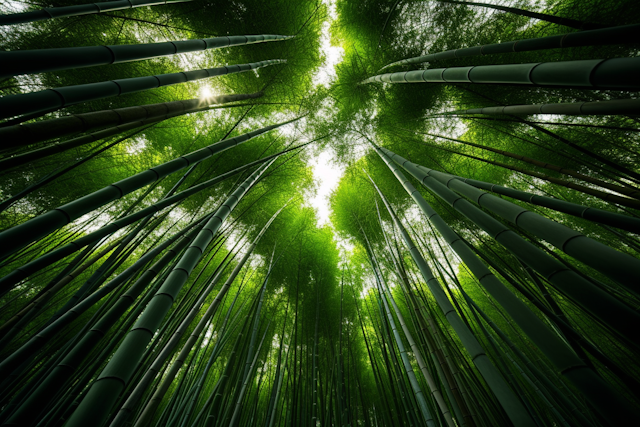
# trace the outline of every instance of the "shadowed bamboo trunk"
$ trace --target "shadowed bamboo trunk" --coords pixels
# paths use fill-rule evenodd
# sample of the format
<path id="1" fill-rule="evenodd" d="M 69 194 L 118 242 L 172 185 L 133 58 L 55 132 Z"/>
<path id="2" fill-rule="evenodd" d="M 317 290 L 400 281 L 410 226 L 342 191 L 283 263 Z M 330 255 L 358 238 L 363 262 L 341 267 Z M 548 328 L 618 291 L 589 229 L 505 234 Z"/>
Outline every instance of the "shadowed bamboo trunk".
<path id="1" fill-rule="evenodd" d="M 7 64 L 0 72 L 0 78 L 17 75 L 30 74 L 88 67 L 128 62 L 197 51 L 266 42 L 288 40 L 293 36 L 271 35 L 240 35 L 201 39 L 145 44 L 97 46 L 26 50 L 0 52 L 0 60 L 3 64 Z M 0 15 L 0 26 L 2 20 Z"/>
<path id="2" fill-rule="evenodd" d="M 216 154 L 240 144 L 269 131 L 297 120 L 298 118 L 289 121 L 265 127 L 236 137 L 221 141 L 147 170 L 115 183 L 109 186 L 46 213 L 0 233 L 0 257 L 4 258 L 12 253 L 95 209 L 147 185 L 151 184 L 161 178 L 195 163 L 211 157 Z"/>
<path id="3" fill-rule="evenodd" d="M 555 184 L 593 196 L 605 201 L 611 203 L 631 208 L 640 210 L 640 200 L 621 196 L 583 185 L 563 179 L 554 177 L 543 173 L 493 160 L 489 160 L 443 147 L 439 145 L 431 146 L 431 147 L 490 164 L 540 179 Z"/>
<path id="4" fill-rule="evenodd" d="M 445 317 L 460 339 L 467 352 L 511 420 L 517 426 L 536 426 L 535 422 L 531 418 L 517 396 L 510 390 L 503 377 L 486 355 L 484 349 L 460 317 L 449 300 L 407 232 L 389 206 L 385 202 L 397 227 L 400 231 L 403 239 L 411 255 L 428 287 Z M 425 203 L 415 189 L 397 169 L 392 168 L 391 164 L 387 163 L 407 191 L 416 201 L 421 208 Z"/>
<path id="5" fill-rule="evenodd" d="M 605 25 L 575 20 L 571 18 L 559 17 L 552 15 L 541 13 L 528 11 L 523 9 L 516 8 L 487 3 L 482 3 L 459 0 L 435 0 L 443 3 L 460 5 L 475 6 L 498 10 L 517 15 L 536 19 L 581 30 L 587 30 L 601 28 Z"/>
<path id="6" fill-rule="evenodd" d="M 132 8 L 167 4 L 187 2 L 194 0 L 112 0 L 112 1 L 93 3 L 78 5 L 47 8 L 28 12 L 4 15 L 0 15 L 0 25 L 11 25 L 31 22 L 52 19 L 114 11 L 128 9 Z"/>
<path id="7" fill-rule="evenodd" d="M 78 137 L 59 143 L 50 144 L 30 151 L 9 156 L 0 161 L 0 167 L 4 170 L 57 153 L 86 144 L 133 129 L 149 124 L 154 124 L 170 118 L 176 117 L 190 113 L 208 110 L 210 105 L 227 103 L 261 97 L 263 92 L 249 94 L 225 95 L 202 99 L 195 99 L 137 106 L 79 114 L 7 127 L 0 129 L 0 137 L 4 140 L 2 148 L 12 149 L 21 147 L 55 138 L 102 128 L 97 132 Z"/>
<path id="8" fill-rule="evenodd" d="M 67 424 L 68 427 L 83 427 L 89 424 L 99 426 L 103 425 L 120 393 L 128 383 L 138 362 L 142 356 L 147 345 L 172 305 L 178 293 L 187 280 L 190 274 L 202 257 L 204 251 L 225 219 L 242 198 L 259 179 L 267 167 L 261 166 L 240 185 L 201 230 L 191 246 L 187 249 L 177 265 L 169 275 L 125 339 L 71 416 Z"/>
<path id="9" fill-rule="evenodd" d="M 0 213 L 9 208 L 15 203 L 37 190 L 54 181 L 61 176 L 85 163 L 93 158 L 126 140 L 149 128 L 149 126 L 129 134 L 98 149 L 87 156 L 76 161 L 70 165 L 64 166 L 53 172 L 44 176 L 36 182 L 12 196 L 6 199 L 0 203 Z M 2 166 L 2 161 L 0 159 L 0 169 Z"/>
<path id="10" fill-rule="evenodd" d="M 119 275 L 93 295 L 88 297 L 69 312 L 79 315 L 103 296 L 105 292 L 119 286 L 132 276 L 134 272 L 152 260 L 163 251 L 170 246 L 169 250 L 155 263 L 147 269 L 136 281 L 96 323 L 67 354 L 64 358 L 39 384 L 35 390 L 30 393 L 27 399 L 8 420 L 6 425 L 15 426 L 28 425 L 40 415 L 41 408 L 45 407 L 63 386 L 65 378 L 69 377 L 86 356 L 133 303 L 159 273 L 193 240 L 204 224 L 213 214 L 209 214 L 191 225 L 148 252 L 129 268 Z M 42 332 L 43 338 L 51 330 L 59 329 L 59 324 L 66 324 L 70 316 L 64 315 L 58 319 Z M 13 354 L 26 354 L 22 349 Z M 30 348 L 29 352 L 37 351 Z"/>
<path id="11" fill-rule="evenodd" d="M 640 24 L 633 24 L 624 26 L 610 27 L 592 30 L 561 34 L 539 38 L 527 39 L 449 50 L 405 59 L 391 63 L 381 68 L 380 71 L 393 66 L 416 64 L 440 60 L 456 59 L 476 56 L 550 49 L 629 43 L 635 43 L 640 41 Z"/>
<path id="12" fill-rule="evenodd" d="M 451 412 L 445 402 L 436 382 L 429 371 L 421 352 L 416 343 L 389 289 L 385 282 L 384 289 L 388 299 L 392 306 L 411 349 L 425 380 L 429 387 L 431 393 L 445 419 L 447 426 L 451 427 L 455 427 Z M 376 207 L 378 219 L 388 251 L 392 258 L 394 266 L 398 269 L 390 244 L 383 226 L 382 219 L 378 208 L 378 204 L 376 200 Z M 367 176 L 382 199 L 383 195 L 371 177 L 367 173 Z M 385 204 L 388 203 L 384 199 Z M 417 330 L 417 325 L 414 324 Z"/>
<path id="13" fill-rule="evenodd" d="M 63 87 L 24 94 L 10 95 L 0 98 L 0 119 L 12 117 L 19 115 L 34 113 L 56 109 L 89 101 L 114 97 L 176 84 L 229 74 L 233 74 L 278 64 L 285 63 L 286 60 L 276 59 L 244 64 L 239 64 L 207 69 L 115 80 Z"/>
<path id="14" fill-rule="evenodd" d="M 478 205 L 517 226 L 550 243 L 560 250 L 609 277 L 634 292 L 638 292 L 637 278 L 640 277 L 640 260 L 627 254 L 615 250 L 561 224 L 498 197 L 492 195 L 468 184 L 454 176 L 413 164 L 431 177 L 457 193 L 466 197 Z"/>
<path id="15" fill-rule="evenodd" d="M 541 206 L 599 223 L 608 225 L 628 231 L 636 234 L 640 234 L 640 218 L 625 215 L 600 209 L 577 204 L 554 198 L 530 193 L 485 182 L 461 177 L 455 177 L 466 183 L 482 189 L 506 196 L 532 204 Z"/>
<path id="16" fill-rule="evenodd" d="M 471 142 L 449 137 L 428 133 L 422 134 L 455 142 L 465 145 L 500 154 L 506 157 L 515 159 L 546 169 L 558 172 L 581 180 L 635 199 L 640 199 L 640 190 L 629 186 L 623 186 L 601 180 L 581 173 L 571 169 L 565 168 L 546 162 L 507 151 Z M 640 103 L 637 105 L 640 107 Z"/>
<path id="17" fill-rule="evenodd" d="M 0 294 L 6 293 L 19 282 L 32 274 L 73 253 L 85 246 L 96 242 L 100 239 L 107 236 L 124 227 L 157 212 L 162 209 L 187 198 L 236 174 L 254 166 L 275 158 L 286 152 L 301 148 L 298 146 L 250 163 L 223 174 L 190 188 L 130 215 L 121 218 L 101 228 L 44 255 L 19 267 L 0 279 Z"/>
<path id="18" fill-rule="evenodd" d="M 245 264 L 263 235 L 284 208 L 283 205 L 270 219 L 247 249 L 245 254 L 221 288 L 215 298 L 197 324 L 167 373 L 163 377 L 162 381 L 145 407 L 139 418 L 135 422 L 135 427 L 143 427 L 150 423 L 155 412 L 162 399 L 172 383 L 206 324 L 214 315 L 231 285 Z M 140 393 L 132 392 L 140 395 L 153 379 L 173 350 L 191 322 L 199 312 L 201 306 L 217 281 L 217 277 L 211 283 L 199 301 L 195 303 L 192 309 L 163 351 L 149 369 L 150 375 L 149 381 L 141 381 L 135 388 L 141 387 Z M 136 402 L 127 402 L 122 408 L 126 407 L 131 411 Z M 122 424 L 124 420 L 114 420 L 110 427 L 114 427 Z M 265 285 L 271 271 L 270 269 L 265 280 Z M 244 374 L 248 375 L 248 368 Z"/>
<path id="19" fill-rule="evenodd" d="M 589 282 L 526 242 L 516 234 L 494 219 L 485 214 L 407 161 L 389 150 L 375 146 L 376 151 L 416 200 L 427 216 L 489 293 L 494 297 L 538 347 L 554 364 L 567 379 L 582 392 L 590 403 L 608 420 L 615 423 L 624 419 L 636 419 L 636 411 L 620 394 L 581 361 L 557 335 L 553 332 L 520 300 L 503 285 L 442 220 L 407 181 L 391 163 L 395 162 L 403 167 L 450 205 L 477 224 L 508 249 L 554 284 L 591 311 L 606 319 L 613 329 L 634 341 L 637 333 L 632 326 L 638 323 L 632 319 L 636 316 L 629 308 L 607 293 L 595 287 Z"/>
<path id="20" fill-rule="evenodd" d="M 367 238 L 368 253 L 371 265 L 374 272 L 380 297 L 383 303 L 389 324 L 396 342 L 405 371 L 409 379 L 410 384 L 417 401 L 420 412 L 426 425 L 430 427 L 435 427 L 434 419 L 429 410 L 424 396 L 408 358 L 406 352 L 404 345 L 398 331 L 387 301 L 387 295 L 388 291 L 385 283 L 373 254 L 372 249 Z"/>
<path id="21" fill-rule="evenodd" d="M 497 106 L 450 111 L 439 114 L 446 115 L 473 114 L 485 114 L 489 115 L 504 114 L 518 114 L 525 115 L 548 114 L 565 115 L 588 116 L 593 115 L 597 116 L 604 115 L 640 115 L 640 99 L 615 99 L 617 100 L 584 102 L 561 103 Z"/>
<path id="22" fill-rule="evenodd" d="M 622 58 L 567 61 L 518 64 L 488 65 L 442 68 L 382 74 L 363 80 L 361 84 L 378 82 L 391 83 L 459 83 L 521 85 L 535 87 L 543 87 L 552 86 L 596 90 L 604 89 L 611 90 L 625 90 L 636 91 L 640 89 L 640 82 L 636 77 L 640 71 L 640 58 L 636 57 Z"/>

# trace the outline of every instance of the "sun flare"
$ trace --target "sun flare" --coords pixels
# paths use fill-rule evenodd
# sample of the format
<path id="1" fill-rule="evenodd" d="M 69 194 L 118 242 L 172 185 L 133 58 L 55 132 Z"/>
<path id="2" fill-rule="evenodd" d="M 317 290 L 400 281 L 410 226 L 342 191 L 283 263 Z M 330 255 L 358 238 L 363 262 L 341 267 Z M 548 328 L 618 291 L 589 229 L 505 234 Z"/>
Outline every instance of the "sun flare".
<path id="1" fill-rule="evenodd" d="M 199 91 L 199 95 L 200 99 L 207 100 L 213 97 L 213 93 L 210 87 L 202 87 Z"/>

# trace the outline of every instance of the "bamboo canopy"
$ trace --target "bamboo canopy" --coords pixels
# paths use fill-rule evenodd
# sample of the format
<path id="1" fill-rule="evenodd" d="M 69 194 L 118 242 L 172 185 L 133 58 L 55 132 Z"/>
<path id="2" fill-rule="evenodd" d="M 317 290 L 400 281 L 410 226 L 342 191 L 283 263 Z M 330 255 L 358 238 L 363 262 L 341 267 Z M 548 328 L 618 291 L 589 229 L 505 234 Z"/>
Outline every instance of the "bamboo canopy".
<path id="1" fill-rule="evenodd" d="M 0 73 L 0 427 L 278 427 L 282 426 L 399 427 L 614 427 L 640 424 L 640 127 L 638 118 L 640 2 L 632 0 L 560 0 L 551 2 L 432 0 L 313 1 L 307 0 L 166 1 L 122 0 L 92 3 L 52 0 L 46 3 L 1 2 Z"/>

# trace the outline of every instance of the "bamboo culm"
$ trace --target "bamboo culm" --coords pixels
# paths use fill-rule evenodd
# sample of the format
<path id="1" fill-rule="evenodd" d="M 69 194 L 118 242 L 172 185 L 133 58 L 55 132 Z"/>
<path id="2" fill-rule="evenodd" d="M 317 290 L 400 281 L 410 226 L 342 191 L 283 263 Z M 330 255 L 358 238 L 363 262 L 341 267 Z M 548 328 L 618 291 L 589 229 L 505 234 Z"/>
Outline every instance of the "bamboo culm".
<path id="1" fill-rule="evenodd" d="M 177 3 L 188 2 L 193 0 L 113 0 L 111 1 L 85 4 L 79 5 L 45 8 L 38 10 L 13 14 L 0 15 L 0 25 L 12 25 L 37 21 L 98 13 L 128 9 L 132 8 Z"/>
<path id="2" fill-rule="evenodd" d="M 629 58 L 619 58 L 516 64 L 488 65 L 442 68 L 391 73 L 377 75 L 364 80 L 360 84 L 379 82 L 390 83 L 458 83 L 493 84 L 539 86 L 553 86 L 597 90 L 603 89 L 612 90 L 625 90 L 636 91 L 640 89 L 640 82 L 635 78 L 640 72 L 640 58 L 636 57 Z"/>
<path id="3" fill-rule="evenodd" d="M 32 160 L 36 158 L 34 153 L 52 154 L 112 135 L 114 131 L 124 131 L 139 126 L 147 121 L 164 119 L 204 109 L 213 104 L 220 104 L 261 97 L 263 92 L 248 94 L 222 95 L 204 99 L 197 98 L 193 99 L 143 105 L 76 114 L 62 117 L 0 128 L 0 137 L 3 141 L 2 148 L 20 147 L 81 132 L 87 132 L 98 129 L 103 129 L 91 136 L 89 135 L 60 143 L 56 145 L 9 157 L 1 160 L 0 165 L 4 168 L 12 167 L 21 159 Z"/>
<path id="4" fill-rule="evenodd" d="M 171 245 L 168 251 L 155 263 L 145 270 L 136 281 L 96 323 L 67 354 L 61 362 L 40 382 L 35 390 L 29 394 L 28 398 L 16 411 L 7 422 L 7 425 L 26 425 L 39 416 L 40 409 L 46 406 L 49 400 L 53 398 L 64 383 L 64 378 L 68 377 L 107 332 L 131 306 L 139 295 L 144 291 L 155 277 L 191 242 L 211 215 L 210 213 L 148 252 L 131 266 L 103 287 L 71 309 L 68 314 L 62 316 L 31 340 L 42 337 L 37 347 L 30 347 L 31 341 L 15 352 L 0 365 L 4 371 L 5 363 L 10 363 L 12 358 L 19 360 L 21 354 L 36 351 L 48 340 L 51 331 L 57 331 L 102 298 L 108 292 L 121 285 L 138 270 Z"/>
<path id="5" fill-rule="evenodd" d="M 440 284 L 434 276 L 423 257 L 404 228 L 387 203 L 385 203 L 393 218 L 411 255 L 428 287 L 445 317 L 460 339 L 465 349 L 512 422 L 518 426 L 532 426 L 536 425 L 519 399 L 515 396 L 503 377 L 489 359 L 480 343 L 476 339 L 472 332 L 462 320 L 444 292 Z M 392 164 L 383 157 L 389 167 L 416 202 L 422 209 L 423 200 L 417 191 Z M 382 158 L 382 153 L 378 152 Z"/>
<path id="6" fill-rule="evenodd" d="M 171 272 L 156 294 L 149 303 L 140 317 L 100 375 L 90 388 L 68 421 L 67 427 L 79 427 L 89 425 L 102 426 L 121 392 L 129 381 L 147 345 L 172 305 L 178 293 L 201 258 L 206 248 L 213 238 L 222 223 L 246 193 L 259 179 L 262 174 L 271 163 L 261 166 L 240 185 L 201 230 L 191 245 L 185 251 L 177 265 Z"/>
<path id="7" fill-rule="evenodd" d="M 588 281 L 579 276 L 525 241 L 515 233 L 462 198 L 412 165 L 407 160 L 388 150 L 375 146 L 378 153 L 392 170 L 414 198 L 419 198 L 419 204 L 427 216 L 484 287 L 502 306 L 545 355 L 551 360 L 558 370 L 582 392 L 590 403 L 606 418 L 611 421 L 636 418 L 635 411 L 622 396 L 592 370 L 585 365 L 556 334 L 549 329 L 527 306 L 503 285 L 442 220 L 411 185 L 393 166 L 392 161 L 403 167 L 449 204 L 466 216 L 468 215 L 494 238 L 535 270 L 539 271 L 557 287 L 571 295 L 573 299 L 589 306 L 589 310 L 603 316 L 614 329 L 633 340 L 636 334 L 629 325 L 637 324 L 632 319 L 637 315 L 615 298 L 595 287 Z"/>
<path id="8" fill-rule="evenodd" d="M 13 76 L 113 64 L 142 60 L 158 57 L 212 49 L 274 41 L 288 40 L 293 36 L 271 35 L 239 35 L 200 39 L 144 44 L 97 46 L 26 50 L 0 52 L 0 61 L 5 65 L 0 73 L 0 78 Z M 0 26 L 3 20 L 0 16 Z"/>
<path id="9" fill-rule="evenodd" d="M 450 50 L 414 57 L 391 63 L 383 67 L 380 71 L 393 66 L 416 64 L 440 60 L 457 59 L 476 56 L 550 49 L 628 43 L 637 43 L 640 39 L 640 23 L 622 26 L 610 27 L 530 39 L 525 39 Z"/>
<path id="10" fill-rule="evenodd" d="M 640 115 L 640 99 L 615 99 L 617 100 L 582 102 L 541 104 L 497 106 L 450 111 L 440 114 L 447 115 L 478 114 L 497 115 L 495 114 L 516 115 L 528 115 L 545 114 L 568 115 L 586 116 L 593 115 L 597 116 L 602 115 Z"/>
<path id="11" fill-rule="evenodd" d="M 638 292 L 637 279 L 640 275 L 640 260 L 627 254 L 615 250 L 559 223 L 528 210 L 501 198 L 497 197 L 468 184 L 454 176 L 421 166 L 414 163 L 413 165 L 457 193 L 466 197 L 475 203 L 511 223 L 550 243 L 562 251 L 595 269 L 628 288 L 634 292 Z"/>
<path id="12" fill-rule="evenodd" d="M 265 127 L 236 137 L 221 141 L 147 170 L 112 184 L 104 188 L 46 213 L 0 233 L 0 257 L 3 258 L 73 221 L 83 215 L 95 209 L 147 185 L 151 184 L 159 179 L 242 143 L 298 119 L 293 120 Z"/>
<path id="13" fill-rule="evenodd" d="M 0 119 L 55 109 L 90 101 L 123 95 L 153 89 L 160 87 L 188 82 L 223 75 L 243 72 L 286 62 L 286 60 L 277 59 L 245 64 L 232 65 L 221 67 L 183 72 L 123 79 L 63 87 L 24 94 L 10 95 L 0 98 Z"/>
<path id="14" fill-rule="evenodd" d="M 274 214 L 247 249 L 245 254 L 241 260 L 236 266 L 215 297 L 183 346 L 178 356 L 163 377 L 161 384 L 156 390 L 135 424 L 136 427 L 146 426 L 150 422 L 153 415 L 176 375 L 179 371 L 209 319 L 213 317 L 234 280 L 246 263 L 261 238 L 284 207 Z M 169 351 L 163 352 L 149 369 L 159 371 L 163 363 L 167 359 L 189 325 L 198 313 L 199 309 L 211 289 L 207 289 L 200 300 L 194 304 L 195 309 L 187 316 L 166 347 Z M 213 290 L 215 278 L 209 286 Z M 150 383 L 148 381 L 144 386 Z"/>
<path id="15" fill-rule="evenodd" d="M 386 295 L 386 285 L 380 271 L 367 238 L 368 252 L 372 268 L 374 272 L 376 282 L 379 292 L 380 298 L 383 303 L 389 324 L 396 342 L 405 371 L 418 404 L 419 410 L 426 425 L 430 427 L 435 427 L 434 419 L 429 410 L 426 402 L 424 394 L 420 387 L 410 362 L 407 356 L 405 348 L 390 310 Z"/>
<path id="16" fill-rule="evenodd" d="M 285 153 L 302 147 L 308 144 L 304 144 L 247 164 L 192 187 L 132 214 L 125 216 L 101 228 L 44 255 L 19 267 L 0 279 L 0 293 L 5 293 L 26 277 L 79 250 L 83 247 L 99 240 L 130 224 L 142 219 L 205 189 L 214 185 L 242 171 L 275 158 Z"/>
<path id="17" fill-rule="evenodd" d="M 634 217 L 600 209 L 577 204 L 550 197 L 538 195 L 481 181 L 457 176 L 457 178 L 470 185 L 532 204 L 541 206 L 599 223 L 604 224 L 625 230 L 636 234 L 640 234 L 640 218 Z"/>

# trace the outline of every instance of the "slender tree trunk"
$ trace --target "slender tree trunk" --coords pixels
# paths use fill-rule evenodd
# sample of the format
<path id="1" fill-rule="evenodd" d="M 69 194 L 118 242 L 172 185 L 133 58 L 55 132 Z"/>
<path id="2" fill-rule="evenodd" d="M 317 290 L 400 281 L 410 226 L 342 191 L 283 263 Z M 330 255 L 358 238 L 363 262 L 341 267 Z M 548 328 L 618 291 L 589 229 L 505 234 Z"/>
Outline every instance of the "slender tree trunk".
<path id="1" fill-rule="evenodd" d="M 577 88 L 585 90 L 623 90 L 636 91 L 640 89 L 640 83 L 634 76 L 640 72 L 640 58 L 621 58 L 574 61 L 565 61 L 519 64 L 485 65 L 462 67 L 441 68 L 382 74 L 363 80 L 360 84 L 365 84 L 377 82 L 390 83 L 455 83 L 498 84 L 537 87 L 558 87 Z"/>
<path id="2" fill-rule="evenodd" d="M 0 71 L 0 78 L 4 77 L 97 66 L 149 59 L 157 57 L 225 47 L 244 45 L 273 41 L 287 40 L 292 36 L 270 35 L 242 35 L 200 39 L 144 44 L 78 47 L 11 51 L 0 52 L 0 61 L 8 65 Z M 0 15 L 0 25 L 2 25 L 2 15 Z"/>
<path id="3" fill-rule="evenodd" d="M 160 4 L 166 4 L 187 2 L 193 0 L 113 0 L 111 1 L 69 6 L 46 8 L 38 10 L 13 14 L 4 15 L 0 15 L 0 25 L 12 25 L 51 19 L 100 13 L 110 11 L 122 10 L 137 7 L 152 6 Z"/>
<path id="4" fill-rule="evenodd" d="M 276 59 L 252 63 L 233 65 L 223 67 L 141 77 L 62 87 L 24 94 L 10 95 L 0 98 L 0 119 L 12 117 L 23 114 L 27 114 L 64 107 L 94 100 L 103 99 L 153 89 L 160 87 L 188 82 L 222 75 L 238 73 L 269 66 L 283 63 L 287 60 Z"/>
<path id="5" fill-rule="evenodd" d="M 401 60 L 384 66 L 380 71 L 393 66 L 416 64 L 440 60 L 454 59 L 495 54 L 562 48 L 628 43 L 633 43 L 639 41 L 640 24 L 604 28 L 556 35 L 545 37 L 512 41 L 465 48 L 454 49 Z"/>
<path id="6" fill-rule="evenodd" d="M 487 3 L 482 3 L 458 0 L 435 0 L 444 3 L 462 5 L 483 7 L 502 11 L 516 15 L 532 18 L 580 30 L 588 30 L 606 27 L 604 25 L 576 20 L 569 18 L 559 17 L 552 15 L 528 11 L 522 9 Z"/>

